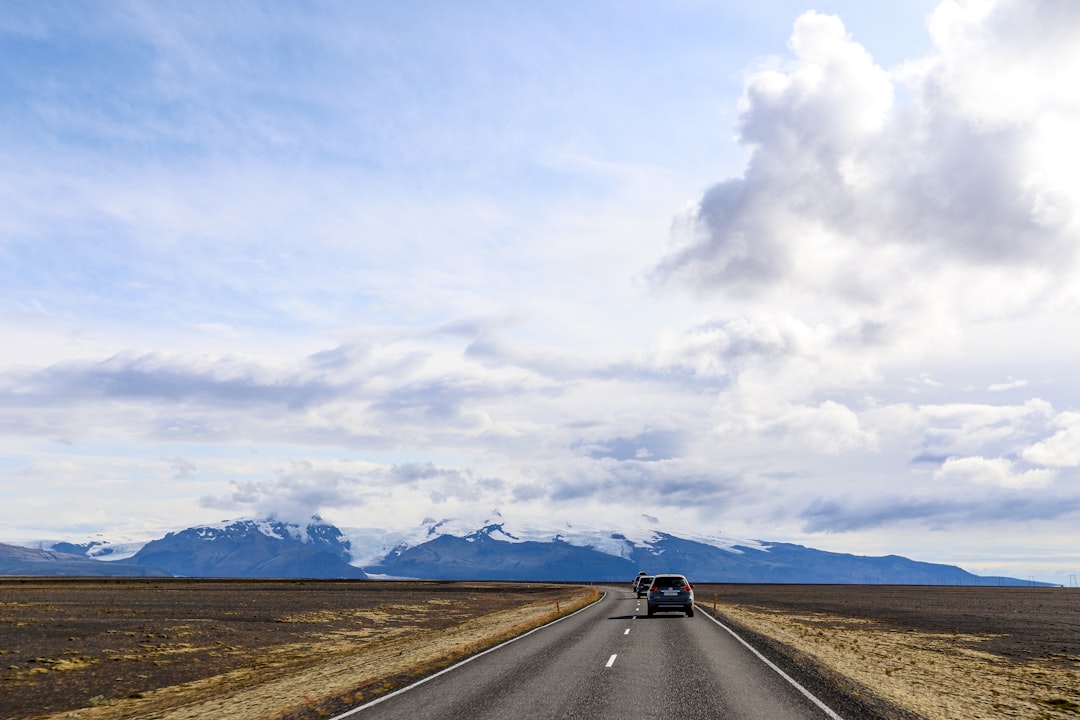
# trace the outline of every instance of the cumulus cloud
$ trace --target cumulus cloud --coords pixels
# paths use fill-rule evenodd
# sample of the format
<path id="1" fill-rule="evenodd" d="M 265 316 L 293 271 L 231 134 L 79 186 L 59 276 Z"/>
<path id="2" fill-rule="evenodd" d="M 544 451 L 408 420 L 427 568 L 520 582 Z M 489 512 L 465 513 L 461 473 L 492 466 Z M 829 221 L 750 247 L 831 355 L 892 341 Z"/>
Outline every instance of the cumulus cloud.
<path id="1" fill-rule="evenodd" d="M 1061 428 L 1050 437 L 1035 443 L 1023 451 L 1023 458 L 1030 462 L 1046 466 L 1068 468 L 1080 467 L 1080 412 L 1066 412 L 1057 417 L 1056 425 Z"/>
<path id="2" fill-rule="evenodd" d="M 811 12 L 798 18 L 790 42 L 792 62 L 750 76 L 740 110 L 739 137 L 753 152 L 744 175 L 711 187 L 677 227 L 674 249 L 656 269 L 656 277 L 668 283 L 683 283 L 700 293 L 785 300 L 802 318 L 858 318 L 897 338 L 897 331 L 926 333 L 935 314 L 953 322 L 1026 307 L 1075 271 L 1080 183 L 1062 170 L 1062 157 L 1077 158 L 1080 145 L 1054 128 L 1080 121 L 1080 89 L 1064 80 L 1079 61 L 1078 8 L 1050 0 L 1036 3 L 1001 2 L 981 14 L 972 8 L 992 5 L 945 3 L 930 21 L 936 48 L 930 56 L 894 69 L 885 69 L 846 31 L 840 19 Z M 1023 102 L 982 99 L 997 86 L 1007 66 L 1007 87 L 1025 87 Z M 1026 53 L 1036 36 L 1045 45 L 1029 63 Z M 1024 108 L 990 115 L 989 108 Z"/>
<path id="3" fill-rule="evenodd" d="M 877 441 L 873 433 L 862 428 L 857 414 L 849 408 L 836 402 L 827 401 L 816 407 L 805 406 L 792 408 L 769 424 L 765 432 L 776 435 L 784 444 L 793 443 L 806 449 L 835 455 L 847 450 L 875 446 Z"/>
<path id="4" fill-rule="evenodd" d="M 774 59 L 748 77 L 739 110 L 738 138 L 751 153 L 744 173 L 711 186 L 673 226 L 671 251 L 653 268 L 654 281 L 688 290 L 716 314 L 669 343 L 668 352 L 694 370 L 721 380 L 711 433 L 731 453 L 754 458 L 772 452 L 777 471 L 800 452 L 844 457 L 845 472 L 884 467 L 904 449 L 943 486 L 1037 493 L 1051 489 L 1059 475 L 1046 467 L 1072 467 L 1076 457 L 1072 425 L 1037 395 L 1007 406 L 973 400 L 977 391 L 924 369 L 950 356 L 961 374 L 995 362 L 994 356 L 962 357 L 968 333 L 978 324 L 1007 321 L 1073 302 L 1080 247 L 1080 142 L 1061 128 L 1080 124 L 1080 87 L 1074 81 L 1080 61 L 1080 6 L 1057 2 L 950 2 L 944 2 L 927 22 L 935 46 L 927 56 L 887 69 L 835 17 L 808 12 L 794 23 L 787 60 Z M 837 529 L 950 514 L 995 517 L 995 503 L 931 489 L 920 496 L 913 481 L 914 498 L 875 505 L 871 483 L 856 491 L 865 502 L 818 499 L 806 515 L 808 528 Z M 1030 392 L 1033 382 L 982 382 L 983 393 Z M 940 403 L 907 404 L 896 386 L 895 373 L 904 373 L 909 395 L 940 397 Z M 843 486 L 823 479 L 816 487 L 826 497 Z"/>
<path id="5" fill-rule="evenodd" d="M 283 521 L 304 524 L 327 509 L 354 507 L 363 502 L 366 493 L 356 476 L 307 461 L 296 461 L 278 473 L 277 477 L 271 480 L 235 480 L 231 482 L 233 492 L 223 495 L 207 495 L 200 498 L 200 506 L 243 513 L 263 517 L 274 517 Z"/>
<path id="6" fill-rule="evenodd" d="M 948 0 L 940 5 L 930 18 L 928 28 L 938 50 L 936 78 L 942 91 L 966 116 L 990 127 L 1025 123 L 1044 117 L 1047 111 L 1057 108 L 1067 112 L 1080 111 L 1075 80 L 1080 69 L 1080 54 L 1075 46 L 1080 10 L 1074 3 L 1051 0 L 1032 2 L 963 2 Z M 971 63 L 973 57 L 983 61 L 977 65 Z"/>
<path id="7" fill-rule="evenodd" d="M 910 408 L 894 408 L 885 423 L 894 430 L 906 424 L 918 430 L 917 455 L 930 458 L 941 458 L 995 452 L 1006 454 L 1019 453 L 1031 442 L 1045 432 L 1046 427 L 1053 419 L 1053 408 L 1042 400 L 1031 400 L 1019 405 L 1000 405 L 963 403 L 931 404 Z M 901 420 L 899 414 L 910 411 L 911 417 L 907 420 Z"/>
<path id="8" fill-rule="evenodd" d="M 1045 487 L 1054 479 L 1055 473 L 1050 470 L 1033 468 L 1019 471 L 1014 462 L 1004 458 L 967 457 L 965 458 L 948 458 L 935 474 L 935 478 L 944 483 L 966 483 L 1016 489 Z"/>

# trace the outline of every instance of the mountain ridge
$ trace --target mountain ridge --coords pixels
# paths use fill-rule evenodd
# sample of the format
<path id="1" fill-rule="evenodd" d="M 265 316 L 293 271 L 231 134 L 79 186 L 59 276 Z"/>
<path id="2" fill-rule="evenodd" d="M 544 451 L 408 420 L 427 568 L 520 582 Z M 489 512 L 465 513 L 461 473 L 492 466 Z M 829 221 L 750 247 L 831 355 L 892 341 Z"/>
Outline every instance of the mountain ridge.
<path id="1" fill-rule="evenodd" d="M 32 548 L 4 543 L 0 543 L 0 575 L 111 577 L 168 577 L 169 573 L 159 569 L 118 561 L 108 563 L 78 554 L 48 549 Z"/>
<path id="2" fill-rule="evenodd" d="M 738 538 L 722 533 L 670 533 L 651 525 L 612 530 L 564 523 L 560 528 L 509 524 L 497 511 L 480 521 L 426 518 L 419 526 L 398 531 L 367 528 L 340 529 L 316 516 L 304 525 L 270 518 L 233 520 L 171 532 L 132 551 L 132 542 L 125 542 L 122 552 L 111 553 L 108 541 L 99 538 L 87 543 L 56 542 L 41 551 L 63 551 L 90 564 L 87 574 L 108 574 L 108 565 L 129 574 L 133 568 L 185 577 L 316 578 L 408 578 L 442 580 L 625 581 L 642 568 L 648 572 L 682 572 L 697 582 L 942 585 L 947 584 L 1047 585 L 1015 578 L 976 575 L 956 566 L 917 561 L 897 555 L 866 556 L 824 551 L 793 544 Z M 35 564 L 24 564 L 24 574 L 46 574 L 47 562 L 36 558 Z M 12 562 L 0 562 L 0 574 L 11 574 Z"/>
<path id="3" fill-rule="evenodd" d="M 367 577 L 363 570 L 349 564 L 349 542 L 336 527 L 321 522 L 319 518 L 305 526 L 273 520 L 237 521 L 223 527 L 199 526 L 168 534 L 160 539 L 149 542 L 128 560 L 135 565 L 160 568 L 174 575 L 190 577 L 312 578 L 362 579 Z"/>

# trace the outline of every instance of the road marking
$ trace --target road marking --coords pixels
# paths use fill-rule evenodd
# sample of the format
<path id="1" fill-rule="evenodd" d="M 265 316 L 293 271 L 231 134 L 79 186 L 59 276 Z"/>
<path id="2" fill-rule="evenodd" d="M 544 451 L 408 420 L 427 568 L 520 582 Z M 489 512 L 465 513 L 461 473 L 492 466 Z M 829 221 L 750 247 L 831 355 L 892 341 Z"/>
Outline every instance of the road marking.
<path id="1" fill-rule="evenodd" d="M 624 630 L 624 635 L 628 635 L 630 633 L 630 629 L 628 628 Z"/>
<path id="2" fill-rule="evenodd" d="M 844 719 L 794 679 L 773 663 L 727 626 L 708 613 L 704 613 L 709 619 L 723 629 L 760 659 L 763 663 L 773 670 L 800 692 L 827 715 L 832 720 L 842 720 Z"/>
<path id="3" fill-rule="evenodd" d="M 617 657 L 617 654 L 612 654 L 614 655 L 611 655 L 607 662 L 605 667 L 610 668 L 613 666 Z"/>
<path id="4" fill-rule="evenodd" d="M 593 607 L 607 597 L 607 593 L 601 593 L 601 597 L 576 611 L 514 637 L 502 643 L 482 651 L 446 668 L 424 678 L 410 685 L 406 686 L 370 701 L 331 718 L 329 720 L 340 720 L 358 713 L 363 710 L 405 693 L 428 682 L 448 673 L 483 656 L 493 652 L 535 633 L 568 619 Z"/>

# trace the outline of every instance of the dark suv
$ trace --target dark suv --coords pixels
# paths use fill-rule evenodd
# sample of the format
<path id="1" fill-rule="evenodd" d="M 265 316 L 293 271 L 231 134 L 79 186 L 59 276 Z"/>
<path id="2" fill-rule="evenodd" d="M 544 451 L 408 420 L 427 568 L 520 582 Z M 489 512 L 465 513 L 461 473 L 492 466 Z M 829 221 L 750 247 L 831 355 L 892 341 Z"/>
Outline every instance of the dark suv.
<path id="1" fill-rule="evenodd" d="M 673 574 L 657 574 L 653 579 L 647 591 L 647 610 L 649 617 L 658 612 L 671 611 L 684 612 L 688 617 L 692 617 L 694 612 L 694 594 L 692 586 L 683 575 Z"/>

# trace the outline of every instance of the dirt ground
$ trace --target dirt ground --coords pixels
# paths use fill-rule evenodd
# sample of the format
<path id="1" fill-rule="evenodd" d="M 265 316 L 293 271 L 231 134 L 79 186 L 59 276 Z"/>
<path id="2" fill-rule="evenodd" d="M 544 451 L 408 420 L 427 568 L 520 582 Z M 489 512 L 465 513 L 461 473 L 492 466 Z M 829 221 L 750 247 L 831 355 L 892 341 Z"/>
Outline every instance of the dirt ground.
<path id="1" fill-rule="evenodd" d="M 159 579 L 0 578 L 0 719 L 9 720 L 36 718 L 215 720 L 325 717 L 567 612 L 596 598 L 599 592 L 581 587 L 539 584 L 342 581 L 251 581 Z"/>
<path id="2" fill-rule="evenodd" d="M 1080 719 L 1080 591 L 1075 588 L 780 585 L 699 585 L 695 588 L 698 603 L 715 611 L 719 617 L 770 640 L 778 652 L 806 664 L 821 666 L 851 695 L 873 696 L 907 712 L 901 716 L 943 720 L 979 720 L 985 718 Z"/>

